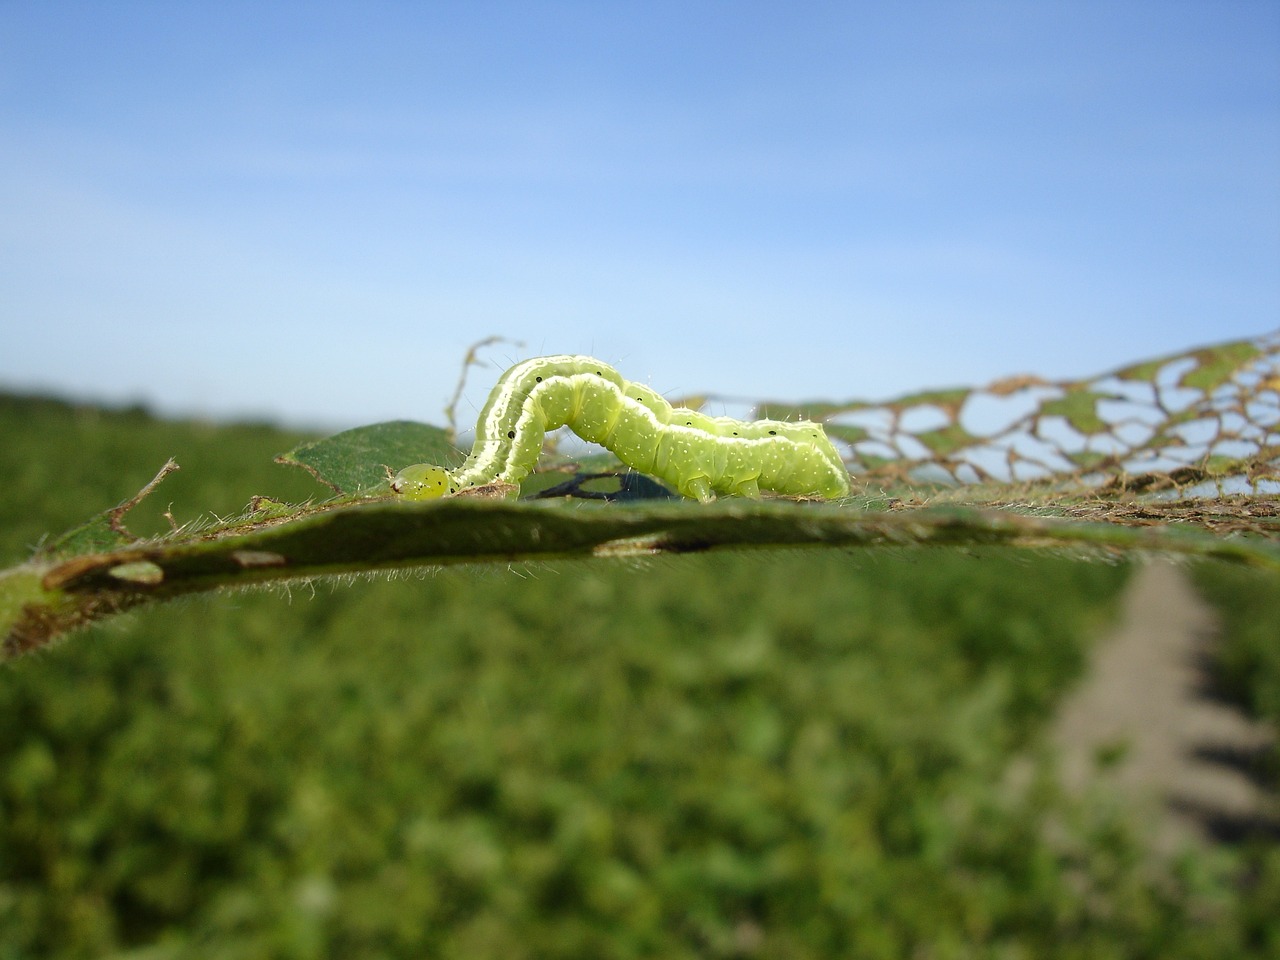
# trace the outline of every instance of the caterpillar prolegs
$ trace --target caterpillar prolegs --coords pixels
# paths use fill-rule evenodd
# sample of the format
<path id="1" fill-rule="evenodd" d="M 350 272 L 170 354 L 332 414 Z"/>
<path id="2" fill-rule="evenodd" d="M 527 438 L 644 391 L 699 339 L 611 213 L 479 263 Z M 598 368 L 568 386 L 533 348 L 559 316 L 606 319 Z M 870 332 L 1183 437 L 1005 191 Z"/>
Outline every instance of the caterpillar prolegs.
<path id="1" fill-rule="evenodd" d="M 533 470 L 541 453 L 546 432 L 566 425 L 583 440 L 608 448 L 625 465 L 671 485 L 684 496 L 708 503 L 719 495 L 757 497 L 762 490 L 792 496 L 839 498 L 850 494 L 850 476 L 820 423 L 808 421 L 740 421 L 675 407 L 649 387 L 624 380 L 615 369 L 589 356 L 560 355 L 526 360 L 508 369 L 493 389 L 479 417 L 472 452 L 457 471 L 422 463 L 404 468 L 391 481 L 391 490 L 409 500 L 425 500 L 496 482 L 517 484 Z"/>

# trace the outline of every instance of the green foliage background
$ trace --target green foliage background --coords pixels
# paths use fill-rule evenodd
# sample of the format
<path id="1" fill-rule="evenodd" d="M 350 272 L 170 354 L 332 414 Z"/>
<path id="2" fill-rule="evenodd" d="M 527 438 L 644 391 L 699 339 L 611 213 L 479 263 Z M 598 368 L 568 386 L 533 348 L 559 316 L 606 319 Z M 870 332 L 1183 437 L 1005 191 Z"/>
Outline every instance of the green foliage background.
<path id="1" fill-rule="evenodd" d="M 1126 570 L 1065 557 L 1012 558 L 978 552 L 906 550 L 896 553 L 797 552 L 445 573 L 186 601 L 124 618 L 0 671 L 0 957 L 813 957 L 1241 957 L 1280 953 L 1280 861 L 1273 844 L 1157 860 L 1121 811 L 1068 801 L 1037 742 L 1054 705 L 1083 669 L 1089 640 L 1108 621 Z M 258 492 L 296 501 L 318 492 L 312 480 L 269 462 L 301 438 L 264 427 L 161 423 L 138 411 L 110 413 L 43 400 L 0 401 L 3 560 L 20 561 L 38 540 L 134 493 L 170 455 L 184 466 L 129 522 L 138 533 L 167 529 L 166 506 L 182 522 L 207 509 L 233 514 Z M 1237 696 L 1274 720 L 1277 664 L 1265 639 L 1240 627 L 1223 648 Z M 1273 583 L 1215 569 L 1205 576 L 1219 598 L 1273 604 Z M 1023 753 L 1039 758 L 1029 787 L 1013 787 L 1005 771 Z"/>

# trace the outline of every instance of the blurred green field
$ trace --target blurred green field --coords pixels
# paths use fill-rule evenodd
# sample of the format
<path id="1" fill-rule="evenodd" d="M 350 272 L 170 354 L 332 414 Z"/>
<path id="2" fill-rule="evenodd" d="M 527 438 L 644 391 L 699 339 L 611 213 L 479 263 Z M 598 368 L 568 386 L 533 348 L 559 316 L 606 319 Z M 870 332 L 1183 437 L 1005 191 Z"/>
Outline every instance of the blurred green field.
<path id="1" fill-rule="evenodd" d="M 815 551 L 458 571 L 202 598 L 119 619 L 0 669 L 0 958 L 729 957 L 829 958 L 1248 957 L 1280 954 L 1280 857 L 1272 844 L 1157 860 L 1122 811 L 1072 802 L 1059 791 L 1039 735 L 1064 691 L 1082 675 L 1090 641 L 1107 624 L 1127 575 L 1123 567 L 1062 557 L 943 551 L 849 553 Z M 35 543 L 133 494 L 170 455 L 183 466 L 130 521 L 142 533 L 209 512 L 234 515 L 257 492 L 297 501 L 324 492 L 308 477 L 269 462 L 301 438 L 266 427 L 157 422 L 141 411 L 106 412 L 45 400 L 0 397 L 0 551 L 6 564 L 23 560 Z M 1272 719 L 1280 667 L 1264 635 L 1239 628 L 1223 647 L 1237 697 Z M 1211 569 L 1204 580 L 1222 602 L 1271 604 L 1274 585 Z M 1015 754 L 1037 758 L 1029 787 L 1014 789 L 1004 772 Z"/>

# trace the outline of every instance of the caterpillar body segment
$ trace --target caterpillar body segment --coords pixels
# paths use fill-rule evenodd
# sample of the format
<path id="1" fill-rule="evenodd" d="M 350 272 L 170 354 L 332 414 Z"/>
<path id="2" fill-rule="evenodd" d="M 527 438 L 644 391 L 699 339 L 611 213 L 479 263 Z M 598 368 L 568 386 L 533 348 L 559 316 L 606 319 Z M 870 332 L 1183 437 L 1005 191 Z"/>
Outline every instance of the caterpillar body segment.
<path id="1" fill-rule="evenodd" d="M 850 478 L 839 455 L 819 422 L 740 421 L 673 406 L 649 387 L 624 380 L 615 369 L 591 357 L 562 355 L 525 360 L 504 372 L 481 411 L 472 452 L 456 472 L 421 463 L 404 469 L 391 482 L 392 491 L 410 500 L 429 499 L 496 482 L 517 484 L 535 468 L 547 432 L 565 425 L 584 440 L 604 446 L 629 467 L 667 483 L 684 496 L 707 502 L 723 495 L 757 497 L 762 490 L 797 497 L 842 498 L 850 493 Z"/>

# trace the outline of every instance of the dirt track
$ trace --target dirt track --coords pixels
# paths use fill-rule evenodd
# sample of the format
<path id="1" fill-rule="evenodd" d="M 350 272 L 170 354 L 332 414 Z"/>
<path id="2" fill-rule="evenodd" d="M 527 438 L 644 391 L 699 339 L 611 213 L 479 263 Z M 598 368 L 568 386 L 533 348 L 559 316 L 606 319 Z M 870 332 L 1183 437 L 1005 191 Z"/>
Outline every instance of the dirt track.
<path id="1" fill-rule="evenodd" d="M 1052 735 L 1062 754 L 1064 782 L 1077 790 L 1091 784 L 1122 792 L 1141 815 L 1150 814 L 1154 839 L 1161 848 L 1172 849 L 1190 842 L 1230 842 L 1260 831 L 1280 838 L 1280 811 L 1250 775 L 1255 759 L 1275 735 L 1264 725 L 1253 723 L 1231 706 L 1214 698 L 1204 664 L 1207 645 L 1213 642 L 1215 623 L 1211 610 L 1200 600 L 1185 575 L 1174 565 L 1155 562 L 1134 572 L 1115 631 L 1097 645 L 1088 677 L 1063 706 Z"/>

